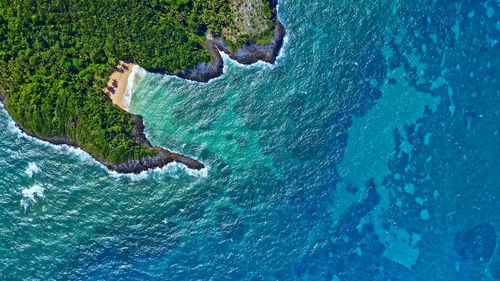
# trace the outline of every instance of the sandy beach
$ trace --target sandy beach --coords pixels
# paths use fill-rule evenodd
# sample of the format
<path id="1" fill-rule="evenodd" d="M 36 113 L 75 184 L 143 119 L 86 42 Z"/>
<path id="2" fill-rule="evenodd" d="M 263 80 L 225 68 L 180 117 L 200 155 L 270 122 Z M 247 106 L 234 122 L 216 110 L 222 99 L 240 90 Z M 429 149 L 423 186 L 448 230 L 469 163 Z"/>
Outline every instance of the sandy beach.
<path id="1" fill-rule="evenodd" d="M 127 111 L 128 104 L 125 103 L 125 95 L 127 87 L 129 77 L 132 72 L 133 67 L 137 64 L 122 62 L 124 61 L 120 61 L 115 71 L 111 75 L 107 86 L 104 90 L 110 97 L 113 103 L 124 110 Z"/>

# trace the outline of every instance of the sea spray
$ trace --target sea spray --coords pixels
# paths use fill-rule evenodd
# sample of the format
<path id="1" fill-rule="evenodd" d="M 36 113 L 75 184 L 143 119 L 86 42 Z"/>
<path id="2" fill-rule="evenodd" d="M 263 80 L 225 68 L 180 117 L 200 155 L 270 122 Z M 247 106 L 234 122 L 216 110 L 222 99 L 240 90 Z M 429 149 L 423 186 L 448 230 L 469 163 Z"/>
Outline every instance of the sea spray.
<path id="1" fill-rule="evenodd" d="M 38 167 L 36 163 L 32 162 L 29 162 L 27 169 L 25 170 L 25 174 L 30 178 L 32 178 L 34 174 L 42 172 L 41 171 L 39 167 Z"/>
<path id="2" fill-rule="evenodd" d="M 281 62 L 284 57 L 285 59 L 286 54 L 286 50 L 287 50 L 290 43 L 289 40 L 289 36 L 287 32 L 284 37 L 282 46 L 279 51 L 274 64 L 275 66 Z M 286 30 L 286 27 L 285 28 Z"/>
<path id="3" fill-rule="evenodd" d="M 166 176 L 177 179 L 183 174 L 188 175 L 192 177 L 203 179 L 208 177 L 209 172 L 210 168 L 206 163 L 204 168 L 200 170 L 191 169 L 183 164 L 176 162 L 172 162 L 160 168 L 156 168 L 143 171 L 138 174 L 130 173 L 119 173 L 115 171 L 108 170 L 110 176 L 117 178 L 125 178 L 130 180 L 136 182 L 152 178 L 156 178 Z"/>
<path id="4" fill-rule="evenodd" d="M 276 58 L 275 63 L 274 65 L 278 64 L 279 61 L 285 57 L 285 52 L 288 48 L 290 43 L 289 40 L 289 32 L 286 32 L 284 37 L 283 38 L 283 42 L 281 47 Z M 280 16 L 280 4 L 279 1 L 276 5 L 276 12 L 278 20 L 280 20 L 281 24 L 283 25 L 284 29 L 289 31 L 290 30 L 286 25 L 286 21 L 283 21 Z"/>
<path id="5" fill-rule="evenodd" d="M 57 151 L 76 156 L 82 160 L 90 163 L 94 163 L 104 167 L 103 165 L 96 161 L 86 152 L 80 148 L 79 148 L 64 144 L 53 144 L 28 135 L 19 128 L 15 123 L 9 115 L 9 119 L 7 128 L 10 132 L 14 134 L 19 138 L 23 138 L 33 142 L 34 143 L 48 147 Z M 5 110 L 3 107 L 1 111 Z"/>
<path id="6" fill-rule="evenodd" d="M 227 72 L 228 63 L 244 69 L 255 69 L 253 68 L 264 70 L 270 70 L 275 68 L 277 64 L 276 63 L 270 64 L 272 63 L 265 62 L 260 60 L 254 63 L 250 64 L 243 64 L 233 59 L 227 54 L 222 51 L 219 51 L 225 63 L 224 64 L 223 73 Z"/>
<path id="7" fill-rule="evenodd" d="M 20 201 L 21 206 L 26 210 L 28 209 L 30 204 L 36 203 L 38 198 L 43 198 L 45 190 L 44 187 L 38 184 L 34 184 L 31 188 L 23 189 L 21 193 L 23 197 Z"/>

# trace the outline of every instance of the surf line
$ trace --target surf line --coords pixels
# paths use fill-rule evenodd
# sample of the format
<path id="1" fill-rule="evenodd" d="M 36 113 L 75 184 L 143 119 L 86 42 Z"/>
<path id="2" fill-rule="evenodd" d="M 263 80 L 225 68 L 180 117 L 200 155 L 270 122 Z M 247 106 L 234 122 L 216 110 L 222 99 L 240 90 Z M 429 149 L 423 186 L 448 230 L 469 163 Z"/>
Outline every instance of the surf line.
<path id="1" fill-rule="evenodd" d="M 143 171 L 139 174 L 129 173 L 119 173 L 111 170 L 101 163 L 97 161 L 89 154 L 82 149 L 78 147 L 71 146 L 66 144 L 53 144 L 49 142 L 41 140 L 35 137 L 30 136 L 21 130 L 7 112 L 4 103 L 0 101 L 0 114 L 5 115 L 8 119 L 7 129 L 18 138 L 23 138 L 37 145 L 40 145 L 51 148 L 60 153 L 66 153 L 66 155 L 76 156 L 83 161 L 97 166 L 108 172 L 108 174 L 112 176 L 127 177 L 133 179 L 144 179 L 153 173 L 165 173 L 183 171 L 189 176 L 201 178 L 207 178 L 210 170 L 208 164 L 202 170 L 194 170 L 187 167 L 186 166 L 176 162 L 172 162 L 160 168 L 156 168 Z"/>

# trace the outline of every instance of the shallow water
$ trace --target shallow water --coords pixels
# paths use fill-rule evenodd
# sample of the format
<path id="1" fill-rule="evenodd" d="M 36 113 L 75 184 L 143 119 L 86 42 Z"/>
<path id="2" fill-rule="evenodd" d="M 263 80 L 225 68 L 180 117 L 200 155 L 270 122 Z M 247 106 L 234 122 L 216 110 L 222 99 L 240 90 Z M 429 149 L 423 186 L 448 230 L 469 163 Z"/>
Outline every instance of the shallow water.
<path id="1" fill-rule="evenodd" d="M 275 66 L 262 63 L 246 67 L 226 59 L 224 75 L 206 85 L 149 73 L 137 81 L 129 110 L 144 117 L 147 133 L 154 144 L 201 159 L 209 168 L 197 174 L 177 165 L 136 175 L 120 175 L 108 171 L 80 150 L 43 143 L 22 135 L 2 108 L 0 114 L 0 173 L 1 205 L 0 234 L 0 279 L 11 280 L 104 280 L 499 280 L 500 186 L 499 58 L 500 9 L 497 1 L 324 1 L 282 0 L 278 11 L 288 33 L 285 47 Z"/>

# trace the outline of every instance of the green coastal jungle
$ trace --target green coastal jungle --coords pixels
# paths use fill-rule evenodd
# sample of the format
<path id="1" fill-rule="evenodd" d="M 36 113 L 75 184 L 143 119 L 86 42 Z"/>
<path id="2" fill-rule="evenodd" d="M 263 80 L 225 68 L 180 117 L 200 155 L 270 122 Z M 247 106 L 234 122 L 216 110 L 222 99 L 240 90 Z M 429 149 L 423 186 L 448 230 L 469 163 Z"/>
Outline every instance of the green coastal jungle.
<path id="1" fill-rule="evenodd" d="M 119 60 L 134 62 L 149 70 L 156 71 L 181 71 L 212 59 L 205 42 L 205 34 L 207 30 L 217 35 L 235 19 L 230 0 L 7 0 L 0 0 L 0 91 L 6 98 L 5 102 L 6 108 L 16 123 L 26 131 L 43 139 L 66 139 L 78 145 L 98 159 L 110 163 L 120 163 L 154 154 L 158 150 L 134 141 L 132 115 L 114 106 L 103 90 Z M 269 7 L 269 0 L 255 0 L 265 2 L 265 18 L 270 20 L 272 16 Z"/>

